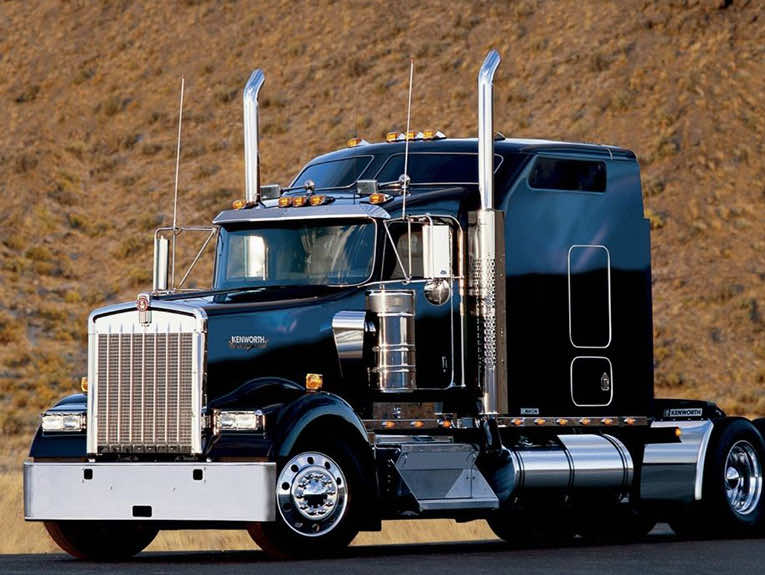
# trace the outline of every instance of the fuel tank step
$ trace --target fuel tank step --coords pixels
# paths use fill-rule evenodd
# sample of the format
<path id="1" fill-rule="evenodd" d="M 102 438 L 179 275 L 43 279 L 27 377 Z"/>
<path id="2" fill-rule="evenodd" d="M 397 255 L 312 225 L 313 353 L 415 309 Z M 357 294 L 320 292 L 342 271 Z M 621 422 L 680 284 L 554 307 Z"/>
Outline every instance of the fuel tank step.
<path id="1" fill-rule="evenodd" d="M 477 448 L 469 444 L 437 443 L 401 443 L 398 457 L 395 462 L 395 469 L 402 481 L 416 500 L 420 512 L 429 512 L 453 510 L 473 510 L 482 509 L 489 510 L 498 508 L 500 502 L 475 464 L 479 452 Z"/>

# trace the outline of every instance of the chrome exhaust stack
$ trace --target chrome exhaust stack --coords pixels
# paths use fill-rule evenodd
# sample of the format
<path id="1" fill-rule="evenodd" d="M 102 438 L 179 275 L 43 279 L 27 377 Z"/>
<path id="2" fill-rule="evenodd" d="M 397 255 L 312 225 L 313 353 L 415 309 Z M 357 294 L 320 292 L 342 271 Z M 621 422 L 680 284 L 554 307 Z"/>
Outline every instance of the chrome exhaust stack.
<path id="1" fill-rule="evenodd" d="M 261 69 L 256 69 L 251 75 L 243 91 L 243 104 L 245 175 L 246 192 L 245 197 L 246 202 L 258 202 L 260 198 L 259 179 L 259 155 L 258 94 L 265 80 L 264 74 Z"/>
<path id="2" fill-rule="evenodd" d="M 478 139 L 479 187 L 482 210 L 493 210 L 494 192 L 493 162 L 494 150 L 494 142 L 493 79 L 501 60 L 499 53 L 492 49 L 486 57 L 479 72 L 478 79 L 478 125 L 479 135 Z"/>
<path id="3" fill-rule="evenodd" d="M 469 294 L 471 298 L 471 314 L 475 322 L 475 337 L 478 362 L 476 377 L 483 393 L 483 410 L 485 415 L 494 415 L 508 412 L 506 324 L 505 256 L 504 213 L 494 208 L 494 141 L 493 118 L 493 79 L 501 59 L 498 53 L 492 49 L 486 57 L 478 75 L 478 165 L 481 208 L 469 214 L 471 232 Z"/>

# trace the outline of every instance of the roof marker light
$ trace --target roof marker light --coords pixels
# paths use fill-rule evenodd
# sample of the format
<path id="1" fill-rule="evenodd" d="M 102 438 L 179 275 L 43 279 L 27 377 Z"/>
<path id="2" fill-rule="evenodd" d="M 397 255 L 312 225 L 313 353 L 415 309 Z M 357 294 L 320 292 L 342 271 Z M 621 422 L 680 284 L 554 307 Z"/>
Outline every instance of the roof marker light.
<path id="1" fill-rule="evenodd" d="M 404 134 L 400 132 L 394 131 L 386 133 L 386 142 L 392 143 L 393 142 L 400 141 L 404 140 Z"/>
<path id="2" fill-rule="evenodd" d="M 381 425 L 382 425 L 382 427 L 386 429 L 390 429 L 394 427 L 395 426 L 395 422 L 391 421 L 383 421 Z"/>
<path id="3" fill-rule="evenodd" d="M 382 204 L 392 199 L 391 195 L 379 192 L 369 194 L 369 203 L 375 205 Z"/>
<path id="4" fill-rule="evenodd" d="M 348 139 L 346 143 L 347 147 L 356 147 L 356 146 L 368 144 L 368 140 L 367 142 L 364 138 L 355 137 L 353 138 Z"/>
<path id="5" fill-rule="evenodd" d="M 307 205 L 308 203 L 308 196 L 294 196 L 292 200 L 292 206 L 295 207 L 302 207 Z"/>
<path id="6" fill-rule="evenodd" d="M 335 198 L 330 196 L 322 195 L 311 195 L 308 203 L 312 206 L 318 206 L 327 204 L 332 202 Z"/>
<path id="7" fill-rule="evenodd" d="M 524 421 L 522 418 L 515 418 L 511 420 L 512 424 L 516 426 L 520 426 L 523 425 Z"/>
<path id="8" fill-rule="evenodd" d="M 590 424 L 591 423 L 591 419 L 587 417 L 584 417 L 579 420 L 580 425 L 585 425 L 585 426 Z"/>
<path id="9" fill-rule="evenodd" d="M 293 197 L 289 196 L 281 196 L 278 201 L 278 206 L 282 208 L 290 207 L 291 206 L 293 201 Z"/>
<path id="10" fill-rule="evenodd" d="M 438 130 L 431 129 L 427 129 L 422 131 L 422 139 L 427 140 L 433 140 L 442 139 L 446 138 L 445 134 Z"/>

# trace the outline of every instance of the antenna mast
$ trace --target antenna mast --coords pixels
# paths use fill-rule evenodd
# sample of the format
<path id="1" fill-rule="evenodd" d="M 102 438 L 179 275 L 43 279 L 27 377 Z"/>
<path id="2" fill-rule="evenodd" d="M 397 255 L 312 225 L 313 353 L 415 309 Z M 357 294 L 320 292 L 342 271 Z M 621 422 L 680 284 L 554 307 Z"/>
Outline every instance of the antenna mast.
<path id="1" fill-rule="evenodd" d="M 183 109 L 184 85 L 184 77 L 181 76 L 179 115 L 176 161 L 174 190 L 172 238 L 171 273 L 171 277 L 170 286 L 173 291 L 175 287 L 175 263 L 176 237 L 178 233 L 177 226 L 177 208 L 178 194 L 179 172 L 179 166 L 181 146 L 182 113 Z"/>
<path id="2" fill-rule="evenodd" d="M 405 138 L 405 147 L 404 172 L 400 179 L 401 180 L 403 197 L 402 206 L 402 217 L 406 217 L 406 198 L 408 191 L 409 184 L 408 167 L 409 134 L 410 130 L 411 108 L 413 82 L 414 58 L 410 57 L 409 89 L 408 94 L 407 119 Z"/>

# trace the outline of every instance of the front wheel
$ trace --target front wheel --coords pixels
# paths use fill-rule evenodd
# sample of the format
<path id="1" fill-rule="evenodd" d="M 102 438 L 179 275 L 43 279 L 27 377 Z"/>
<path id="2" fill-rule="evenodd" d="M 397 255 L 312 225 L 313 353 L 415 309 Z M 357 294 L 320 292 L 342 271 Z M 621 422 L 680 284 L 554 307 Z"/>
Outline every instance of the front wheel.
<path id="1" fill-rule="evenodd" d="M 304 445 L 282 466 L 276 484 L 276 521 L 251 524 L 249 531 L 251 537 L 266 553 L 275 558 L 306 557 L 331 554 L 347 546 L 358 532 L 357 506 L 353 498 L 353 489 L 361 486 L 362 476 L 360 465 L 347 444 L 339 441 L 316 446 Z"/>
<path id="2" fill-rule="evenodd" d="M 126 559 L 135 555 L 148 546 L 157 535 L 158 530 L 147 525 L 128 522 L 109 521 L 63 521 L 57 522 L 47 521 L 43 523 L 50 536 L 60 548 L 75 558 L 104 561 L 110 561 Z"/>

